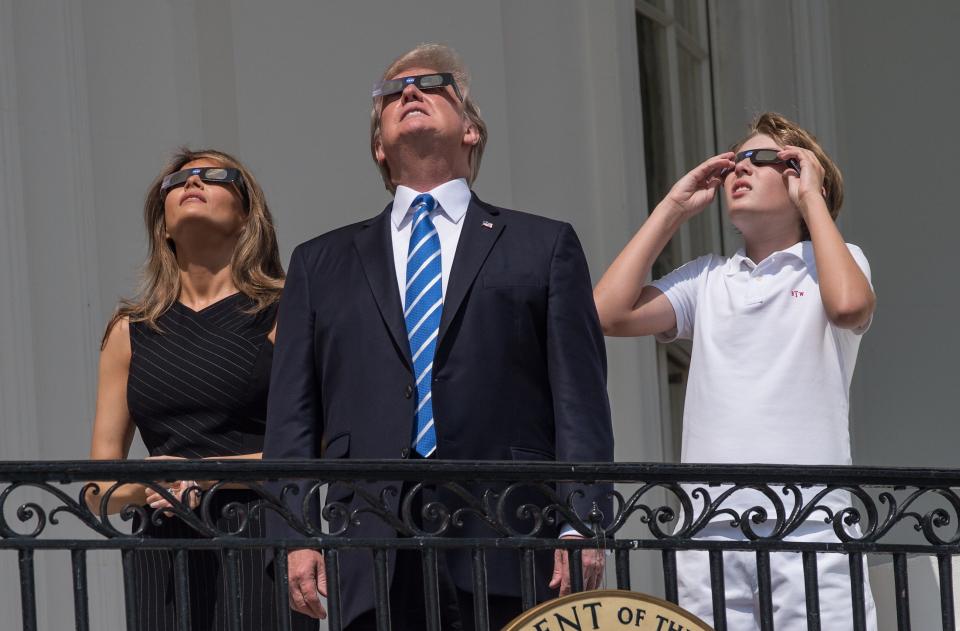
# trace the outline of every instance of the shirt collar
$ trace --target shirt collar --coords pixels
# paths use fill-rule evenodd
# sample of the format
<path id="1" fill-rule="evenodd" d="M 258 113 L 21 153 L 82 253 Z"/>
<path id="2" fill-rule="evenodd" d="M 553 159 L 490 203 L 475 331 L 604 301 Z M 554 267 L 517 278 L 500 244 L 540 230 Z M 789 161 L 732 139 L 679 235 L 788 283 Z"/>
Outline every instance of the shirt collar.
<path id="1" fill-rule="evenodd" d="M 773 252 L 767 260 L 775 255 L 780 256 L 786 255 L 794 257 L 801 260 L 810 268 L 813 261 L 813 253 L 811 241 L 801 241 L 784 250 Z M 752 269 L 759 266 L 745 255 L 745 248 L 739 248 L 729 259 L 725 267 L 725 272 L 727 276 L 732 275 L 738 272 L 742 269 L 742 264 L 745 263 Z"/>
<path id="2" fill-rule="evenodd" d="M 437 210 L 442 212 L 454 223 L 459 223 L 465 214 L 471 199 L 471 191 L 465 179 L 460 178 L 446 182 L 427 192 L 437 200 Z M 400 184 L 396 190 L 391 213 L 391 218 L 395 228 L 399 229 L 408 215 L 413 200 L 422 193 Z"/>

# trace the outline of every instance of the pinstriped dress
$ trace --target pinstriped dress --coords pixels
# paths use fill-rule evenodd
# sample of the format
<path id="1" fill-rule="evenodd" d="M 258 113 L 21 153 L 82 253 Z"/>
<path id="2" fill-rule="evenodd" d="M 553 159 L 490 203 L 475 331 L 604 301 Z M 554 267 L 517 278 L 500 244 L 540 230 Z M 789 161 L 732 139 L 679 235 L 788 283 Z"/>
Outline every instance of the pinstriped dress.
<path id="1" fill-rule="evenodd" d="M 158 319 L 159 333 L 142 323 L 130 323 L 132 353 L 127 394 L 129 411 L 151 455 L 169 455 L 196 458 L 245 454 L 262 451 L 267 395 L 273 346 L 266 338 L 276 318 L 276 304 L 257 314 L 246 313 L 254 302 L 238 292 L 197 312 L 178 302 Z M 135 553 L 134 580 L 140 630 L 148 631 L 180 631 L 175 620 L 173 553 L 165 550 L 140 550 Z M 317 622 L 290 611 L 286 601 L 275 604 L 273 583 L 266 571 L 266 556 L 258 550 L 239 551 L 242 628 L 247 631 L 276 629 L 278 615 L 291 615 L 293 630 L 317 629 Z M 194 551 L 187 554 L 192 631 L 225 630 L 229 628 L 225 595 L 228 591 L 222 553 L 214 551 Z M 218 516 L 217 528 L 227 531 L 238 529 L 239 517 L 222 517 L 222 507 L 231 502 L 251 503 L 256 496 L 244 490 L 221 490 L 212 514 Z M 149 523 L 145 533 L 152 538 L 197 538 L 195 531 L 175 517 L 165 517 L 159 526 Z M 253 513 L 247 536 L 265 536 L 263 514 Z"/>

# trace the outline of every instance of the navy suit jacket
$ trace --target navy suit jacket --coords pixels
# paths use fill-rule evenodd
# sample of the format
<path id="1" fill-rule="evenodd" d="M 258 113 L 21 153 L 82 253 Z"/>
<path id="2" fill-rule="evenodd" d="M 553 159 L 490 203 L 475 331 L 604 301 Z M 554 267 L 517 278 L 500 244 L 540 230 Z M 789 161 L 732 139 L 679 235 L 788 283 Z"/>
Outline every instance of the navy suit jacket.
<path id="1" fill-rule="evenodd" d="M 613 440 L 606 386 L 606 356 L 586 261 L 574 230 L 569 224 L 486 204 L 473 195 L 466 213 L 446 291 L 433 370 L 433 397 L 438 459 L 584 461 L 612 461 Z M 397 459 L 409 456 L 414 424 L 413 370 L 393 259 L 389 207 L 374 218 L 333 231 L 298 246 L 293 253 L 280 307 L 263 458 L 324 458 Z M 341 587 L 344 624 L 373 606 L 373 566 L 370 552 L 341 553 Z M 488 588 L 492 594 L 520 595 L 520 567 L 517 552 L 488 551 Z M 347 530 L 350 537 L 393 537 L 393 529 L 374 516 L 361 514 L 361 524 Z M 448 564 L 458 588 L 471 591 L 470 552 L 448 554 Z M 610 503 L 600 488 L 594 487 L 576 503 L 584 518 L 595 501 L 610 515 Z M 548 553 L 537 559 L 538 597 L 544 599 L 553 556 Z M 360 499 L 342 485 L 332 485 L 326 499 L 360 507 Z M 492 536 L 492 530 L 470 518 L 453 536 Z M 271 518 L 269 536 L 298 537 L 283 521 Z M 296 515 L 303 495 L 290 502 Z M 564 498 L 574 486 L 559 485 Z M 376 494 L 384 483 L 366 485 Z M 541 534 L 556 537 L 556 527 Z M 528 531 L 530 522 L 516 524 Z"/>

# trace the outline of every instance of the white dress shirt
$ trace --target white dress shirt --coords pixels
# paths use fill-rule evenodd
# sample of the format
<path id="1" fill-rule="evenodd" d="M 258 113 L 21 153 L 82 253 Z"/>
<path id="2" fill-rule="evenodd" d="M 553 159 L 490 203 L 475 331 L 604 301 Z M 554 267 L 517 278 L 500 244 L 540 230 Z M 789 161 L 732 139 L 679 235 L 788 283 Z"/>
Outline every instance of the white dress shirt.
<path id="1" fill-rule="evenodd" d="M 471 199 L 471 191 L 464 178 L 449 181 L 427 192 L 437 200 L 437 207 L 429 214 L 440 239 L 442 273 L 441 282 L 443 296 L 446 297 L 447 287 L 463 223 L 463 219 Z M 413 215 L 410 206 L 415 198 L 422 193 L 401 185 L 397 187 L 391 213 L 391 233 L 398 288 L 405 309 L 406 268 Z"/>

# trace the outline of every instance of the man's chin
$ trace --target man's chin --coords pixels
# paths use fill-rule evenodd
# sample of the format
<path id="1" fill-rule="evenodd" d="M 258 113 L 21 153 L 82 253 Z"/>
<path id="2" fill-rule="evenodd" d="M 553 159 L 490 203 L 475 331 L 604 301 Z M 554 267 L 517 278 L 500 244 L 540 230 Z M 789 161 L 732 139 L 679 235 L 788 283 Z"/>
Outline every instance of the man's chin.
<path id="1" fill-rule="evenodd" d="M 397 130 L 400 135 L 412 133 L 422 133 L 428 131 L 436 132 L 435 124 L 431 117 L 426 115 L 421 115 L 417 116 L 410 116 L 400 121 Z"/>
<path id="2" fill-rule="evenodd" d="M 441 144 L 444 137 L 442 131 L 428 124 L 423 124 L 416 120 L 417 124 L 411 125 L 403 125 L 398 129 L 393 142 L 394 146 L 420 146 L 426 148 L 434 148 Z"/>

